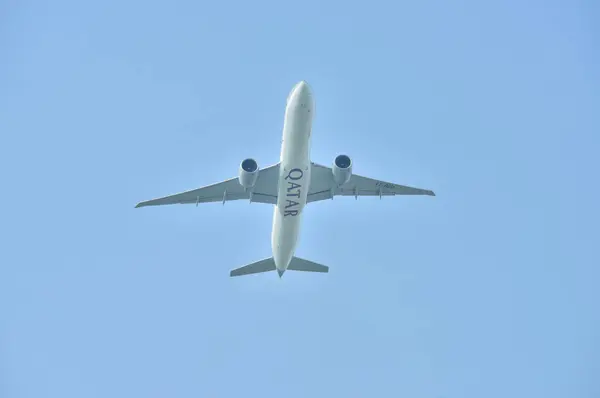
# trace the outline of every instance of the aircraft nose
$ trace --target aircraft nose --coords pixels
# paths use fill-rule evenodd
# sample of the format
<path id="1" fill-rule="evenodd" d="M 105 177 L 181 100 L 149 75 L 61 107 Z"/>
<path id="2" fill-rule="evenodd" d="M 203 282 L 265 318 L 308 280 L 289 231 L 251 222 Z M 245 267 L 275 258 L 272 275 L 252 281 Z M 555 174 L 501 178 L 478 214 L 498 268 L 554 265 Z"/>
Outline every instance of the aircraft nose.
<path id="1" fill-rule="evenodd" d="M 287 98 L 286 103 L 290 103 L 295 100 L 301 103 L 312 103 L 312 91 L 310 87 L 306 81 L 302 80 L 294 85 Z"/>
<path id="2" fill-rule="evenodd" d="M 310 87 L 306 81 L 302 80 L 297 84 L 296 91 L 298 95 L 303 97 L 307 97 L 311 96 L 312 93 Z"/>

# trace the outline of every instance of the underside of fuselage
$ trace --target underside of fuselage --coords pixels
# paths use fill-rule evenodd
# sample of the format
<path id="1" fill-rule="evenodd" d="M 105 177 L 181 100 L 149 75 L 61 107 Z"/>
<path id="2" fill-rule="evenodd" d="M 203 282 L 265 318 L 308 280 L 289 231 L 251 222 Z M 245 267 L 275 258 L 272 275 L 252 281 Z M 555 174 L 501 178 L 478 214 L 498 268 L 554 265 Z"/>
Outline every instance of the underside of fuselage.
<path id="1" fill-rule="evenodd" d="M 272 236 L 272 252 L 278 272 L 283 273 L 288 267 L 295 252 L 299 234 L 303 209 L 306 204 L 308 189 L 310 185 L 310 140 L 314 110 L 314 99 L 310 88 L 306 82 L 302 81 L 293 88 L 288 97 L 285 114 L 281 152 L 277 203 L 274 210 Z"/>

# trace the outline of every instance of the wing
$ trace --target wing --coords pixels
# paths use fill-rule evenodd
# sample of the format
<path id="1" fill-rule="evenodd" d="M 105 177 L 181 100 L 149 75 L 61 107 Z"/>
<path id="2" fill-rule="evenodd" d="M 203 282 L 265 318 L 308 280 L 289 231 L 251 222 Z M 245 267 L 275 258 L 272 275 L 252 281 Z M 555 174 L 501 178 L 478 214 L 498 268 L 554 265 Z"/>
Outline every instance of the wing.
<path id="1" fill-rule="evenodd" d="M 373 179 L 353 174 L 349 182 L 343 185 L 338 187 L 334 181 L 331 168 L 314 163 L 312 163 L 310 191 L 307 196 L 307 203 L 328 199 L 332 199 L 335 196 L 377 196 L 414 195 L 424 195 L 435 196 L 434 191 L 410 187 Z"/>
<path id="2" fill-rule="evenodd" d="M 237 177 L 196 189 L 180 193 L 138 203 L 135 208 L 141 207 L 150 206 L 178 204 L 193 204 L 213 202 L 221 202 L 245 199 L 260 203 L 276 204 L 277 200 L 277 194 L 279 167 L 279 163 L 260 170 L 257 180 L 253 189 L 246 191 L 239 183 Z"/>

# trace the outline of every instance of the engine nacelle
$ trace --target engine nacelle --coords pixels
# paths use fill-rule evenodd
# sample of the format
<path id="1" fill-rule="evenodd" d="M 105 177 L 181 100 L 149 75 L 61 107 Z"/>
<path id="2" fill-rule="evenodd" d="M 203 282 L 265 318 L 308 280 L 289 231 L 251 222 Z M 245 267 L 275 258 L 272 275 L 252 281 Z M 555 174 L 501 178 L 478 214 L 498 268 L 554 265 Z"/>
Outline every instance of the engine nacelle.
<path id="1" fill-rule="evenodd" d="M 251 158 L 247 158 L 241 162 L 239 170 L 239 174 L 238 178 L 240 185 L 247 189 L 252 188 L 255 184 L 257 180 L 259 172 L 259 168 L 257 162 Z"/>
<path id="2" fill-rule="evenodd" d="M 352 162 L 349 156 L 345 155 L 338 155 L 334 160 L 332 169 L 334 180 L 338 186 L 348 183 L 352 175 Z"/>

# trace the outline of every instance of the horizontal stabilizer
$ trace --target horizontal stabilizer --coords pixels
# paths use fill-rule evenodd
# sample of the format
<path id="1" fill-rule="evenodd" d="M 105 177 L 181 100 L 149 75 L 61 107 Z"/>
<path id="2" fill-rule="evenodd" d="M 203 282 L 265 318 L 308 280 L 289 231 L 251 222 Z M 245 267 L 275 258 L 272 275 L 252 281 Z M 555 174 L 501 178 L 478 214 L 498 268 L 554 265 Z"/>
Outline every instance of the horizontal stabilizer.
<path id="1" fill-rule="evenodd" d="M 273 257 L 270 257 L 241 267 L 230 271 L 230 277 L 240 276 L 265 272 L 274 271 L 276 267 Z"/>
<path id="2" fill-rule="evenodd" d="M 278 270 L 277 269 L 273 257 L 269 257 L 230 271 L 230 277 L 233 277 L 247 275 L 261 273 L 277 270 L 279 275 L 280 278 L 286 270 Z M 329 267 L 297 257 L 292 257 L 289 265 L 288 265 L 287 270 L 309 272 L 328 273 Z"/>
<path id="3" fill-rule="evenodd" d="M 289 270 L 298 271 L 311 272 L 328 273 L 330 267 L 323 265 L 314 262 L 297 257 L 293 257 L 287 269 Z"/>

